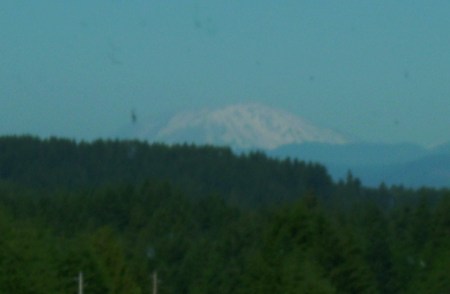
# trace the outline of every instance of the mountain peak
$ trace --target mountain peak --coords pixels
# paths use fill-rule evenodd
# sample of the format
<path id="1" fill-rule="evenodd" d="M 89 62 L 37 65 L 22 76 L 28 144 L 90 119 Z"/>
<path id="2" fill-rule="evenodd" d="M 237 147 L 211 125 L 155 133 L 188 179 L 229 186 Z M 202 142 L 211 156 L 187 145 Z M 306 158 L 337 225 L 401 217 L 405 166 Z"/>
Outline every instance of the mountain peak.
<path id="1" fill-rule="evenodd" d="M 174 115 L 160 128 L 151 134 L 139 131 L 141 139 L 171 143 L 180 143 L 184 142 L 201 144 L 224 145 L 239 149 L 257 148 L 262 149 L 273 149 L 285 144 L 298 144 L 308 142 L 316 142 L 334 144 L 343 144 L 349 142 L 345 136 L 329 129 L 320 128 L 301 118 L 282 110 L 275 109 L 264 105 L 253 103 L 249 104 L 236 104 L 217 109 L 206 109 L 191 111 L 185 111 Z"/>

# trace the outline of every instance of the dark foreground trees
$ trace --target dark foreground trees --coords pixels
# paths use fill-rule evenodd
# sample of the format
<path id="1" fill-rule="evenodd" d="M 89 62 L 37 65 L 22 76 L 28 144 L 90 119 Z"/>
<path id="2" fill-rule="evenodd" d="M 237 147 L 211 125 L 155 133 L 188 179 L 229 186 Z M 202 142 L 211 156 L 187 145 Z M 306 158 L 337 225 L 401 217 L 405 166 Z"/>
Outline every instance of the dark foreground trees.
<path id="1" fill-rule="evenodd" d="M 160 145 L 151 147 L 142 143 L 118 142 L 76 143 L 56 140 L 45 142 L 31 138 L 19 140 L 15 137 L 13 147 L 0 146 L 9 155 L 1 154 L 0 168 L 3 179 L 0 183 L 0 293 L 76 293 L 78 272 L 82 271 L 85 279 L 85 293 L 150 293 L 152 285 L 151 273 L 158 271 L 160 293 L 450 293 L 448 274 L 450 267 L 450 191 L 429 189 L 411 190 L 400 187 L 365 188 L 353 177 L 336 184 L 332 183 L 323 167 L 295 161 L 276 161 L 259 154 L 236 156 L 225 149 L 201 148 L 190 146 L 169 147 Z M 139 162 L 130 161 L 123 156 L 130 145 Z M 39 170 L 40 178 L 33 179 L 33 170 Z M 158 161 L 158 155 L 165 159 L 166 167 Z M 106 162 L 113 162 L 121 168 L 113 168 Z M 146 177 L 139 174 L 138 169 L 146 170 Z"/>

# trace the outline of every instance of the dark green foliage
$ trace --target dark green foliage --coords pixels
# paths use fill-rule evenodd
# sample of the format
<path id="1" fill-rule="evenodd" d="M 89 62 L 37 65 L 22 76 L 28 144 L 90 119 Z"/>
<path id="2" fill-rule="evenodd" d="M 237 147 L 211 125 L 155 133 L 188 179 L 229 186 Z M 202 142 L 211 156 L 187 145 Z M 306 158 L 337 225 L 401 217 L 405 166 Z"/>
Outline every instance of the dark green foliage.
<path id="1" fill-rule="evenodd" d="M 76 293 L 78 272 L 82 271 L 86 280 L 85 293 L 151 293 L 151 273 L 157 271 L 159 279 L 159 293 L 449 293 L 450 247 L 450 192 L 446 190 L 423 189 L 415 190 L 382 185 L 377 189 L 366 189 L 350 172 L 347 180 L 334 184 L 322 166 L 293 160 L 276 161 L 259 152 L 238 156 L 227 149 L 210 147 L 150 145 L 134 141 L 101 141 L 82 143 L 59 139 L 41 140 L 29 137 L 0 138 L 0 293 Z"/>
<path id="2" fill-rule="evenodd" d="M 183 190 L 185 194 L 195 197 L 201 195 L 218 194 L 244 206 L 267 205 L 293 199 L 308 190 L 315 191 L 319 196 L 326 197 L 333 183 L 323 166 L 288 160 L 282 162 L 267 158 L 263 153 L 255 152 L 238 156 L 233 154 L 230 149 L 207 146 L 199 147 L 187 145 L 177 145 L 169 147 L 161 144 L 149 144 L 137 141 L 106 141 L 100 140 L 90 143 L 78 142 L 54 138 L 43 140 L 31 137 L 1 137 L 0 142 L 0 179 L 33 188 L 56 189 L 60 187 L 74 189 L 95 187 L 111 183 L 130 183 L 137 184 L 149 179 L 167 181 Z"/>

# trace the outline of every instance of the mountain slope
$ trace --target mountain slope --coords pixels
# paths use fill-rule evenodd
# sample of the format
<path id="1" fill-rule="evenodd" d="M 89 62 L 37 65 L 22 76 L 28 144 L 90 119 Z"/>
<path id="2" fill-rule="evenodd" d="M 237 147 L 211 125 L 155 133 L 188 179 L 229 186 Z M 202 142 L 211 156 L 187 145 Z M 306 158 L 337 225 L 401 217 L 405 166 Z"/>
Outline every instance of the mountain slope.
<path id="1" fill-rule="evenodd" d="M 430 150 L 413 144 L 385 144 L 363 143 L 353 143 L 344 145 L 312 144 L 286 145 L 270 151 L 268 155 L 278 158 L 290 157 L 308 161 L 318 162 L 326 167 L 334 179 L 345 179 L 349 169 L 357 177 L 361 179 L 364 185 L 375 187 L 383 182 L 390 185 L 402 185 L 416 188 L 424 186 L 435 187 L 450 187 L 450 150 L 446 144 Z"/>
<path id="2" fill-rule="evenodd" d="M 238 104 L 225 107 L 220 109 L 192 111 L 179 113 L 170 118 L 166 124 L 161 127 L 150 132 L 146 132 L 141 129 L 136 132 L 137 137 L 151 141 L 158 141 L 168 143 L 181 143 L 186 142 L 200 144 L 225 145 L 240 149 L 256 148 L 270 150 L 286 144 L 299 144 L 307 142 L 316 142 L 332 144 L 343 144 L 349 141 L 345 136 L 334 131 L 318 127 L 290 113 L 258 104 Z"/>

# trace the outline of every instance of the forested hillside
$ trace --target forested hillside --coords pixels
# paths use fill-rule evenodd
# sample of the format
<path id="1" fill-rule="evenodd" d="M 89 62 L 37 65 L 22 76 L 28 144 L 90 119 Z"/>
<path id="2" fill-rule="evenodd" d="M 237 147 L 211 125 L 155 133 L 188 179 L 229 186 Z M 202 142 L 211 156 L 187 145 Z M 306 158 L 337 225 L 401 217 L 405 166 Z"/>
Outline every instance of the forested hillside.
<path id="1" fill-rule="evenodd" d="M 85 293 L 151 293 L 152 282 L 151 274 L 156 271 L 159 278 L 158 293 L 450 293 L 450 191 L 424 188 L 417 190 L 381 185 L 376 189 L 363 188 L 358 179 L 349 174 L 345 181 L 333 183 L 323 166 L 292 160 L 273 160 L 260 153 L 235 155 L 229 149 L 212 147 L 151 145 L 136 141 L 100 141 L 85 143 L 56 138 L 45 140 L 29 137 L 2 137 L 0 143 L 0 293 L 76 293 L 77 275 L 81 270 L 85 278 Z"/>
<path id="2" fill-rule="evenodd" d="M 0 137 L 0 179 L 31 188 L 55 189 L 60 188 L 74 189 L 96 187 L 111 183 L 137 184 L 149 179 L 166 181 L 178 188 L 182 189 L 185 194 L 196 197 L 200 195 L 218 194 L 241 205 L 264 205 L 295 199 L 307 191 L 312 191 L 321 196 L 327 196 L 332 186 L 331 179 L 323 166 L 292 160 L 279 161 L 267 158 L 263 153 L 256 152 L 239 156 L 234 155 L 230 149 L 207 146 L 176 145 L 171 147 L 160 144 L 151 145 L 138 141 L 107 141 L 99 140 L 92 143 L 77 142 L 56 138 L 41 140 L 31 137 Z"/>

